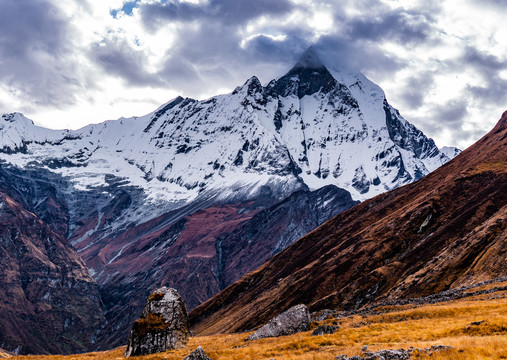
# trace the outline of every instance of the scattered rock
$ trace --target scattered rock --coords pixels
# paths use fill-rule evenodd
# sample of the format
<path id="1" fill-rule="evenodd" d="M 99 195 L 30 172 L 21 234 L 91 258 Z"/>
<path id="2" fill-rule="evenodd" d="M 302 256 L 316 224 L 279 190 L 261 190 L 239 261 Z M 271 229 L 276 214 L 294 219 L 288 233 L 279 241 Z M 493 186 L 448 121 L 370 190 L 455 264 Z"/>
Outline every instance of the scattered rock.
<path id="1" fill-rule="evenodd" d="M 312 336 L 316 336 L 328 334 L 334 334 L 337 330 L 339 327 L 340 326 L 330 325 L 321 325 L 314 329 L 313 333 L 312 331 Z"/>
<path id="2" fill-rule="evenodd" d="M 410 360 L 410 356 L 411 352 L 408 351 L 403 349 L 400 349 L 396 350 L 381 350 L 377 352 L 374 353 L 370 352 L 365 352 L 365 356 L 362 358 L 365 360 Z"/>
<path id="3" fill-rule="evenodd" d="M 366 315 L 379 314 L 386 311 L 376 311 L 379 307 L 390 306 L 396 306 L 412 304 L 419 305 L 432 304 L 465 298 L 478 295 L 491 294 L 507 290 L 507 286 L 497 286 L 487 289 L 472 291 L 468 291 L 486 285 L 507 281 L 507 276 L 487 281 L 454 289 L 445 290 L 435 294 L 417 298 L 410 298 L 383 302 L 357 310 L 336 312 L 335 318 L 352 318 L 353 315 Z M 407 319 L 400 319 L 401 322 Z M 317 314 L 320 312 L 316 312 L 312 314 Z"/>
<path id="4" fill-rule="evenodd" d="M 308 309 L 305 305 L 301 304 L 293 307 L 279 315 L 273 318 L 265 325 L 249 336 L 247 340 L 255 340 L 268 337 L 276 337 L 293 334 L 299 332 L 308 331 L 310 323 L 310 315 Z"/>
<path id="5" fill-rule="evenodd" d="M 411 360 L 411 355 L 415 350 L 419 353 L 427 353 L 425 354 L 430 355 L 435 351 L 451 350 L 451 346 L 441 345 L 434 345 L 428 348 L 422 349 L 415 349 L 412 347 L 407 350 L 402 349 L 394 350 L 381 350 L 377 352 L 368 352 L 366 344 L 362 349 L 364 356 L 357 355 L 349 357 L 346 355 L 340 355 L 335 357 L 335 360 Z"/>
<path id="6" fill-rule="evenodd" d="M 452 347 L 447 345 L 434 345 L 428 348 L 422 349 L 423 350 L 417 349 L 417 350 L 426 352 L 431 351 L 439 351 L 448 350 L 452 349 Z"/>
<path id="7" fill-rule="evenodd" d="M 150 295 L 143 311 L 141 318 L 133 324 L 129 337 L 125 357 L 143 355 L 155 353 L 177 348 L 185 347 L 190 334 L 187 312 L 184 302 L 176 290 L 171 288 L 162 287 Z"/>
<path id="8" fill-rule="evenodd" d="M 334 310 L 328 309 L 324 309 L 317 312 L 312 313 L 311 316 L 311 321 L 322 321 L 327 319 L 330 317 L 336 317 L 336 316 L 338 312 Z"/>
<path id="9" fill-rule="evenodd" d="M 483 322 L 484 324 L 484 320 L 481 321 L 472 322 L 470 325 L 473 326 L 477 326 L 482 324 Z"/>
<path id="10" fill-rule="evenodd" d="M 211 360 L 213 359 L 209 358 L 200 345 L 199 347 L 186 357 L 182 360 Z"/>
<path id="11" fill-rule="evenodd" d="M 337 360 L 410 360 L 410 352 L 406 350 L 400 349 L 398 350 L 382 350 L 374 353 L 363 350 L 365 352 L 364 356 L 357 355 L 349 357 L 346 355 L 340 355 L 335 358 Z"/>
<path id="12" fill-rule="evenodd" d="M 429 356 L 432 356 L 434 351 L 443 351 L 450 350 L 451 348 L 451 346 L 443 345 L 434 345 L 432 346 L 427 348 L 421 349 L 414 349 L 416 350 L 420 353 L 424 353 Z"/>

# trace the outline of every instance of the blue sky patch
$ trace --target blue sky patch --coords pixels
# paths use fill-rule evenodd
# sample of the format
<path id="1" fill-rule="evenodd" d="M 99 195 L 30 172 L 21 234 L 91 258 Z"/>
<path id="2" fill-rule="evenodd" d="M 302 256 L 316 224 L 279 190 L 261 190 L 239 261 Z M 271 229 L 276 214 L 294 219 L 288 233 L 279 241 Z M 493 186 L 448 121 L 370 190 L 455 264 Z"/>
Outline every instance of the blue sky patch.
<path id="1" fill-rule="evenodd" d="M 138 2 L 141 0 L 134 0 L 136 1 L 131 1 L 125 2 L 121 8 L 119 9 L 112 9 L 110 12 L 111 15 L 115 18 L 117 18 L 118 13 L 122 11 L 123 12 L 127 15 L 131 16 L 133 12 L 133 9 L 138 6 Z"/>

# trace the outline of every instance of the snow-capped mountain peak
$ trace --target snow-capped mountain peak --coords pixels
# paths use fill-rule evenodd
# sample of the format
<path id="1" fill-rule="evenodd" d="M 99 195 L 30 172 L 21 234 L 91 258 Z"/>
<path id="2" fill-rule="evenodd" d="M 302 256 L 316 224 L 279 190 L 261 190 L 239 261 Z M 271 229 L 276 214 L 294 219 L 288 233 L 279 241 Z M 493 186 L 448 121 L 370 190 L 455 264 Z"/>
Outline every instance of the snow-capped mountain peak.
<path id="1" fill-rule="evenodd" d="M 461 153 L 463 151 L 455 147 L 444 146 L 439 150 L 449 158 L 451 159 L 455 157 Z"/>
<path id="2" fill-rule="evenodd" d="M 316 69 L 314 70 L 322 69 L 326 69 L 326 67 L 315 50 L 314 46 L 311 46 L 301 55 L 294 67 L 295 68 L 299 68 Z"/>
<path id="3" fill-rule="evenodd" d="M 188 98 L 177 97 L 145 116 L 104 122 L 74 131 L 58 131 L 41 128 L 20 114 L 4 115 L 0 123 L 0 159 L 18 166 L 38 166 L 65 177 L 79 191 L 99 191 L 103 193 L 124 187 L 137 188 L 143 195 L 137 200 L 147 206 L 129 215 L 130 222 L 143 217 L 150 211 L 163 212 L 181 207 L 194 201 L 228 201 L 260 198 L 283 199 L 296 190 L 304 188 L 317 189 L 327 185 L 334 185 L 349 191 L 354 199 L 362 200 L 420 178 L 450 159 L 451 152 L 440 152 L 432 140 L 427 138 L 389 105 L 382 90 L 361 74 L 342 69 L 325 66 L 311 49 L 304 54 L 298 63 L 286 74 L 263 86 L 255 75 L 231 93 L 200 101 Z"/>

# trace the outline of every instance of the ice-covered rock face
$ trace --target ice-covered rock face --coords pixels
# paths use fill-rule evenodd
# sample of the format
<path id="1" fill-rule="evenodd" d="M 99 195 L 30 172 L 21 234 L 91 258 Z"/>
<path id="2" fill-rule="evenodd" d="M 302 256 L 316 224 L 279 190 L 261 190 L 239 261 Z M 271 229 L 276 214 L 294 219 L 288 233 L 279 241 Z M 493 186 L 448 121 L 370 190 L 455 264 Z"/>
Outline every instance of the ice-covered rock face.
<path id="1" fill-rule="evenodd" d="M 43 167 L 64 176 L 77 191 L 96 191 L 98 218 L 101 219 L 101 208 L 108 197 L 116 197 L 120 188 L 140 189 L 141 196 L 131 196 L 127 210 L 105 225 L 111 232 L 129 222 L 136 222 L 196 201 L 241 201 L 258 198 L 283 199 L 296 190 L 307 188 L 314 190 L 327 185 L 335 185 L 350 192 L 355 200 L 363 200 L 418 179 L 449 160 L 452 151 L 440 152 L 431 139 L 427 138 L 388 104 L 382 90 L 359 73 L 324 66 L 313 52 L 307 52 L 289 73 L 263 86 L 255 76 L 231 93 L 200 101 L 178 97 L 145 116 L 106 122 L 73 131 L 58 131 L 39 128 L 21 114 L 4 115 L 0 121 L 0 160 L 23 167 Z M 71 212 L 71 235 L 76 232 L 72 223 L 79 223 L 79 215 Z"/>

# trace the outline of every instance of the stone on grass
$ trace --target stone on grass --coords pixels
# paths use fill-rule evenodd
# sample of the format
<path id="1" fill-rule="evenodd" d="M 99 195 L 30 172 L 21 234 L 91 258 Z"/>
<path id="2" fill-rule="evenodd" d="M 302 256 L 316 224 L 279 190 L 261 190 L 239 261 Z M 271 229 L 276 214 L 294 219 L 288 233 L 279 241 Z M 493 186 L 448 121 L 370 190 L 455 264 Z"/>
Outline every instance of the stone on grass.
<path id="1" fill-rule="evenodd" d="M 434 351 L 446 351 L 452 349 L 450 346 L 442 345 L 434 345 L 429 348 L 421 349 L 415 349 L 412 347 L 407 350 L 402 349 L 394 350 L 382 350 L 375 352 L 367 351 L 367 346 L 365 345 L 362 349 L 364 356 L 356 355 L 350 357 L 346 355 L 340 355 L 335 357 L 335 360 L 410 360 L 413 352 L 415 351 L 420 354 L 423 353 L 428 356 L 432 355 Z"/>
<path id="2" fill-rule="evenodd" d="M 332 325 L 321 325 L 319 326 L 313 330 L 312 335 L 312 336 L 316 336 L 328 334 L 334 334 L 337 330 L 339 327 L 340 326 Z"/>
<path id="3" fill-rule="evenodd" d="M 213 359 L 209 358 L 200 345 L 199 347 L 186 357 L 182 360 L 211 360 Z"/>
<path id="4" fill-rule="evenodd" d="M 311 320 L 314 321 L 322 321 L 327 319 L 331 317 L 336 317 L 336 316 L 338 312 L 334 310 L 328 309 L 324 309 L 317 312 L 312 313 L 311 316 Z"/>
<path id="5" fill-rule="evenodd" d="M 293 307 L 279 315 L 273 318 L 266 324 L 256 331 L 256 332 L 249 336 L 247 340 L 255 340 L 270 337 L 276 337 L 288 335 L 309 330 L 310 322 L 310 314 L 307 307 L 302 304 L 300 304 Z"/>

